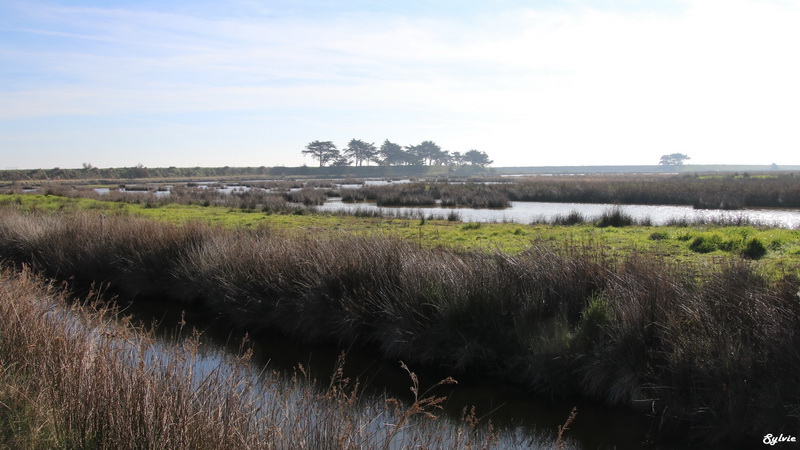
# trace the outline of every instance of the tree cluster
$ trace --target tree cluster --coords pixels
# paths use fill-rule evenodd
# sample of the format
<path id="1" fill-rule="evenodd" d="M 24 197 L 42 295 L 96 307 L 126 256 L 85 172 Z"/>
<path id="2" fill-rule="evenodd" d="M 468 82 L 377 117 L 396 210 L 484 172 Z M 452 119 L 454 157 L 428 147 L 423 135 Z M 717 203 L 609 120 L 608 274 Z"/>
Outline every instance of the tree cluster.
<path id="1" fill-rule="evenodd" d="M 468 165 L 486 167 L 493 162 L 484 151 L 470 150 L 464 153 L 446 151 L 432 141 L 424 141 L 418 145 L 402 146 L 387 140 L 378 148 L 375 144 L 356 139 L 352 139 L 345 148 L 339 149 L 332 141 L 314 141 L 310 143 L 303 149 L 302 153 L 318 160 L 320 168 L 327 165 L 334 166 L 347 166 L 351 165 L 360 166 L 373 162 L 379 165 L 388 166 L 413 165 L 417 166 L 428 165 Z"/>
<path id="2" fill-rule="evenodd" d="M 680 153 L 672 153 L 674 154 L 663 155 L 660 160 L 659 165 L 670 166 L 682 166 L 686 160 L 690 159 L 690 156 Z"/>

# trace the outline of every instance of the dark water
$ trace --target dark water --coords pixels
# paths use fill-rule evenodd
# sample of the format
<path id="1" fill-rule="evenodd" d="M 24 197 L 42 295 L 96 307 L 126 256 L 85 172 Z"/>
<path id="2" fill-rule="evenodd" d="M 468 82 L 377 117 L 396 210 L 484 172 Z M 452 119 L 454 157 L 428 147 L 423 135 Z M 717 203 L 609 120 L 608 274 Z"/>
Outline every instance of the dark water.
<path id="1" fill-rule="evenodd" d="M 464 411 L 474 407 L 476 415 L 484 421 L 489 419 L 496 429 L 512 429 L 535 433 L 546 432 L 555 434 L 568 417 L 573 408 L 577 408 L 577 416 L 566 435 L 585 449 L 663 449 L 676 448 L 666 444 L 650 442 L 651 419 L 644 415 L 580 400 L 549 401 L 535 398 L 516 386 L 502 383 L 474 374 L 467 373 L 457 377 L 458 384 L 437 386 L 425 395 L 447 396 L 442 415 L 453 420 L 460 420 Z M 400 365 L 400 361 L 388 361 L 361 349 L 343 348 L 330 344 L 313 345 L 268 334 L 247 336 L 254 351 L 254 363 L 259 367 L 290 374 L 301 364 L 309 375 L 323 386 L 327 386 L 341 354 L 345 353 L 345 376 L 351 379 L 358 379 L 366 395 L 379 395 L 383 393 L 401 400 L 413 401 L 410 376 Z M 193 327 L 203 332 L 206 346 L 225 352 L 236 352 L 240 349 L 243 335 L 218 327 L 199 311 L 164 310 L 163 304 L 144 302 L 129 307 L 126 311 L 145 323 L 159 322 L 157 332 L 162 338 L 173 337 L 179 332 L 187 336 Z M 450 374 L 421 368 L 409 367 L 419 378 L 420 391 L 424 392 Z"/>
<path id="2" fill-rule="evenodd" d="M 541 431 L 556 432 L 565 421 L 573 408 L 577 408 L 577 419 L 571 424 L 568 436 L 582 444 L 582 448 L 612 448 L 623 449 L 668 448 L 649 443 L 650 419 L 630 412 L 581 401 L 566 401 L 550 402 L 532 397 L 519 388 L 474 375 L 456 376 L 457 385 L 437 386 L 429 394 L 448 397 L 442 412 L 452 420 L 460 420 L 465 410 L 474 407 L 478 418 L 491 421 L 496 428 L 523 428 L 532 432 Z M 256 340 L 259 357 L 274 367 L 287 370 L 301 363 L 319 380 L 325 382 L 329 379 L 338 357 L 343 350 L 329 345 L 298 345 L 295 341 L 259 335 Z M 346 351 L 346 376 L 360 379 L 369 391 L 377 393 L 386 391 L 390 396 L 411 401 L 410 388 L 412 384 L 407 372 L 401 368 L 399 362 L 383 360 L 363 351 L 351 349 Z M 411 367 L 419 378 L 421 392 L 432 386 L 448 375 Z"/>

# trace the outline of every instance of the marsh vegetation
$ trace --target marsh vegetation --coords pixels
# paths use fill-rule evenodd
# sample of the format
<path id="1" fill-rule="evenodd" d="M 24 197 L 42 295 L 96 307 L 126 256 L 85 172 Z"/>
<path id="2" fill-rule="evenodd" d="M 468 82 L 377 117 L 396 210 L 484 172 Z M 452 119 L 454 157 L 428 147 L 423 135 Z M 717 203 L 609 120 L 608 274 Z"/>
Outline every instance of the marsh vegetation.
<path id="1" fill-rule="evenodd" d="M 238 192 L 267 189 L 269 193 L 281 195 L 292 189 L 311 188 L 325 191 L 327 195 L 342 196 L 345 201 L 372 200 L 384 205 L 424 205 L 439 199 L 443 205 L 498 208 L 507 207 L 509 201 L 540 202 L 627 204 L 654 205 L 686 205 L 702 209 L 776 208 L 800 208 L 800 178 L 793 172 L 723 174 L 595 175 L 504 177 L 453 177 L 445 175 L 412 177 L 412 187 L 401 183 L 392 183 L 382 186 L 369 185 L 364 179 L 317 179 L 305 178 L 261 180 L 236 180 L 230 185 Z M 6 188 L 19 190 L 24 187 L 52 188 L 61 182 L 43 181 L 9 182 Z M 182 181 L 161 181 L 160 186 L 188 187 L 207 186 Z M 96 180 L 90 184 L 116 187 L 120 182 L 116 180 Z M 192 192 L 181 192 L 179 202 L 197 201 Z M 149 189 L 155 192 L 159 182 L 143 178 L 138 183 L 151 183 Z M 58 188 L 60 192 L 73 191 L 82 184 L 67 184 L 68 189 Z M 362 186 L 369 189 L 341 189 L 341 185 Z M 125 185 L 127 190 L 141 189 L 135 183 Z"/>
<path id="2" fill-rule="evenodd" d="M 413 366 L 438 368 L 452 374 L 475 373 L 523 386 L 532 394 L 553 398 L 587 398 L 652 414 L 660 435 L 680 433 L 695 442 L 733 442 L 758 436 L 765 428 L 791 430 L 798 426 L 800 359 L 795 349 L 800 345 L 800 281 L 796 265 L 759 265 L 733 251 L 715 259 L 676 260 L 632 247 L 612 249 L 601 239 L 528 239 L 528 245 L 513 252 L 428 245 L 377 230 L 356 233 L 257 226 L 251 229 L 213 227 L 197 221 L 170 224 L 123 215 L 87 212 L 25 213 L 7 206 L 0 221 L 0 255 L 8 261 L 28 265 L 45 275 L 86 287 L 101 284 L 124 300 L 151 299 L 200 308 L 228 326 L 250 331 L 268 330 L 312 342 L 334 342 L 364 348 L 383 358 L 400 359 Z M 715 234 L 688 229 L 681 235 L 654 236 L 651 228 L 648 241 L 656 245 L 669 241 L 692 245 L 688 236 Z M 478 226 L 460 233 L 484 232 L 487 227 Z M 742 238 L 744 253 L 752 245 Z"/>
<path id="3" fill-rule="evenodd" d="M 472 412 L 465 409 L 461 422 L 439 421 L 435 415 L 445 398 L 419 384 L 413 372 L 407 371 L 413 395 L 410 401 L 363 395 L 359 382 L 342 375 L 343 360 L 325 384 L 309 378 L 302 365 L 290 376 L 254 367 L 246 346 L 236 355 L 223 354 L 204 347 L 200 334 L 176 335 L 169 343 L 159 339 L 149 330 L 135 324 L 93 296 L 81 303 L 24 269 L 16 272 L 0 270 L 0 446 L 5 448 L 226 449 L 296 448 L 301 449 L 338 448 L 552 448 L 556 447 L 573 448 L 567 437 L 554 431 L 548 436 L 495 431 L 481 424 Z M 456 382 L 446 378 L 440 384 Z"/>
<path id="4" fill-rule="evenodd" d="M 601 225 L 609 214 L 619 211 L 639 224 L 670 225 L 699 225 L 703 224 L 768 226 L 790 228 L 800 228 L 800 210 L 792 208 L 800 199 L 800 186 L 792 173 L 751 176 L 614 176 L 499 178 L 487 178 L 378 181 L 359 179 L 322 180 L 318 179 L 255 181 L 224 183 L 185 182 L 166 184 L 128 184 L 116 186 L 80 185 L 65 183 L 30 185 L 14 184 L 5 188 L 7 193 L 42 194 L 67 198 L 83 198 L 155 208 L 176 205 L 226 208 L 253 213 L 301 215 L 311 213 L 340 214 L 377 218 L 446 219 L 451 221 L 574 224 L 593 222 Z M 712 209 L 697 209 L 711 199 L 723 199 Z M 573 203 L 603 201 L 614 203 Z"/>
<path id="5" fill-rule="evenodd" d="M 267 332 L 311 342 L 357 347 L 380 357 L 455 376 L 475 374 L 523 387 L 532 395 L 547 398 L 583 398 L 650 414 L 656 435 L 682 434 L 694 443 L 726 443 L 755 438 L 762 430 L 792 430 L 798 426 L 800 362 L 797 356 L 800 309 L 799 239 L 796 231 L 771 229 L 740 216 L 704 221 L 676 219 L 654 228 L 650 219 L 631 216 L 624 207 L 608 207 L 596 217 L 574 210 L 531 225 L 460 223 L 464 209 L 450 209 L 444 220 L 406 207 L 506 208 L 511 200 L 541 200 L 692 203 L 696 207 L 795 206 L 798 186 L 793 175 L 764 177 L 542 177 L 519 180 L 443 180 L 377 184 L 358 180 L 271 181 L 209 184 L 129 185 L 100 194 L 91 186 L 48 184 L 25 190 L 13 185 L 0 200 L 0 257 L 14 267 L 30 266 L 38 273 L 87 291 L 96 285 L 125 302 L 156 300 L 177 308 L 198 308 L 226 327 L 252 333 Z M 351 218 L 315 213 L 332 196 L 356 205 Z M 360 205 L 366 201 L 383 205 L 375 211 Z"/>

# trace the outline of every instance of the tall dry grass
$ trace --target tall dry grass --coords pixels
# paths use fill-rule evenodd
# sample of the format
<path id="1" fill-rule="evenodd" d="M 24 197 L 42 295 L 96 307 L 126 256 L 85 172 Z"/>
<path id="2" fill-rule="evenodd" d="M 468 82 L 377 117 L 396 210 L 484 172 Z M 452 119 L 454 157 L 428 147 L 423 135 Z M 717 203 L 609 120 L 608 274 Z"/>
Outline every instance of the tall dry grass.
<path id="1" fill-rule="evenodd" d="M 327 387 L 320 389 L 308 381 L 301 366 L 292 378 L 254 370 L 246 352 L 236 357 L 205 352 L 198 334 L 180 341 L 163 342 L 96 303 L 76 305 L 24 269 L 15 274 L 5 270 L 0 273 L 0 446 L 4 448 L 222 449 L 423 448 L 552 448 L 554 439 L 510 433 L 496 433 L 490 428 L 478 427 L 474 416 L 466 415 L 462 424 L 438 420 L 434 414 L 444 399 L 421 391 L 413 373 L 408 371 L 414 397 L 409 404 L 394 399 L 363 397 L 356 382 L 344 378 L 340 369 L 335 371 Z"/>
<path id="2" fill-rule="evenodd" d="M 347 202 L 370 200 L 376 202 L 378 206 L 430 206 L 436 204 L 437 200 L 441 202 L 442 206 L 480 208 L 505 208 L 511 205 L 504 189 L 498 186 L 488 185 L 481 183 L 460 183 L 455 184 L 443 183 L 428 183 L 416 182 L 405 184 L 393 184 L 377 186 L 365 186 L 359 189 L 347 189 L 341 191 L 342 201 Z"/>
<path id="3" fill-rule="evenodd" d="M 663 434 L 676 432 L 704 442 L 755 438 L 766 430 L 795 430 L 800 420 L 800 332 L 800 281 L 796 268 L 777 275 L 763 275 L 749 262 L 735 257 L 717 265 L 685 265 L 636 252 L 612 252 L 599 242 L 534 242 L 526 252 L 515 254 L 425 248 L 383 235 L 344 236 L 324 240 L 311 234 L 287 236 L 269 230 L 231 231 L 195 224 L 179 227 L 126 217 L 102 217 L 84 214 L 54 216 L 24 215 L 5 209 L 0 217 L 0 256 L 29 264 L 45 274 L 83 284 L 101 283 L 126 299 L 156 298 L 201 307 L 220 322 L 246 330 L 268 330 L 310 341 L 329 341 L 372 348 L 388 358 L 446 369 L 455 375 L 466 371 L 514 381 L 539 394 L 554 397 L 579 396 L 646 411 Z"/>
<path id="4" fill-rule="evenodd" d="M 667 176 L 661 175 L 604 175 L 537 177 L 529 177 L 504 186 L 511 200 L 522 201 L 601 203 L 638 204 L 670 204 L 691 205 L 696 208 L 711 209 L 736 209 L 746 207 L 782 207 L 793 208 L 800 207 L 800 178 L 792 174 L 782 174 L 777 176 L 751 176 L 737 178 L 733 176 L 705 177 L 694 175 Z"/>
<path id="5" fill-rule="evenodd" d="M 116 326 L 107 311 L 67 306 L 63 296 L 41 286 L 40 282 L 24 271 L 16 277 L 4 271 L 0 277 L 0 322 L 0 354 L 2 358 L 2 426 L 4 446 L 12 448 L 256 448 L 272 432 L 254 412 L 259 405 L 252 395 L 254 387 L 239 373 L 241 366 L 227 365 L 227 374 L 213 368 L 201 378 L 195 378 L 192 356 L 196 349 L 188 343 L 182 348 L 160 349 L 150 336 L 135 333 L 130 326 Z"/>

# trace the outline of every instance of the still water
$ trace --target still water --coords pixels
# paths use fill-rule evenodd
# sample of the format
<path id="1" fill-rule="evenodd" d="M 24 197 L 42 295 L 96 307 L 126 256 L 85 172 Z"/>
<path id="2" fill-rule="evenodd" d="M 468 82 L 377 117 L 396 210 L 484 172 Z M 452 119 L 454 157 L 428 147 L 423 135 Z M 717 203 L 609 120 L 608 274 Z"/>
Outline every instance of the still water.
<path id="1" fill-rule="evenodd" d="M 606 407 L 579 399 L 551 401 L 533 397 L 520 388 L 475 374 L 466 373 L 455 377 L 459 384 L 436 387 L 429 395 L 446 396 L 440 420 L 460 421 L 465 408 L 475 407 L 476 415 L 485 423 L 490 419 L 495 429 L 531 435 L 554 435 L 559 426 L 563 424 L 573 407 L 577 408 L 577 418 L 571 425 L 567 436 L 576 449 L 640 449 L 665 450 L 675 448 L 669 445 L 653 443 L 648 436 L 652 426 L 650 418 L 627 410 Z M 329 381 L 341 354 L 346 353 L 344 377 L 358 379 L 365 395 L 386 396 L 410 401 L 410 377 L 397 361 L 388 361 L 358 348 L 345 348 L 332 344 L 312 344 L 268 334 L 249 335 L 249 343 L 254 347 L 254 365 L 290 375 L 301 363 L 306 372 L 324 388 Z M 146 302 L 131 305 L 126 312 L 149 324 L 156 318 L 161 325 L 157 331 L 167 342 L 177 333 L 173 324 L 182 322 L 203 331 L 203 357 L 195 362 L 194 370 L 200 374 L 208 373 L 239 349 L 241 335 L 216 324 L 200 310 L 164 308 L 164 303 L 152 304 Z M 410 366 L 418 377 L 422 392 L 450 374 Z M 502 441 L 497 448 L 505 448 Z M 183 332 L 190 335 L 187 328 Z"/>
<path id="2" fill-rule="evenodd" d="M 609 204 L 565 203 L 524 202 L 511 202 L 511 208 L 499 209 L 444 208 L 438 206 L 426 207 L 379 207 L 374 203 L 344 203 L 338 199 L 332 199 L 316 209 L 323 211 L 369 212 L 378 210 L 391 214 L 395 212 L 404 212 L 428 218 L 446 219 L 452 213 L 456 214 L 461 222 L 510 222 L 526 224 L 536 221 L 550 221 L 555 218 L 566 216 L 573 212 L 579 212 L 589 221 L 618 206 Z M 690 206 L 662 205 L 619 205 L 622 211 L 638 220 L 648 219 L 655 225 L 663 225 L 671 221 L 686 220 L 690 222 L 722 220 L 734 221 L 745 219 L 751 223 L 795 229 L 800 227 L 800 210 L 778 209 L 747 209 L 731 211 L 694 209 Z"/>

